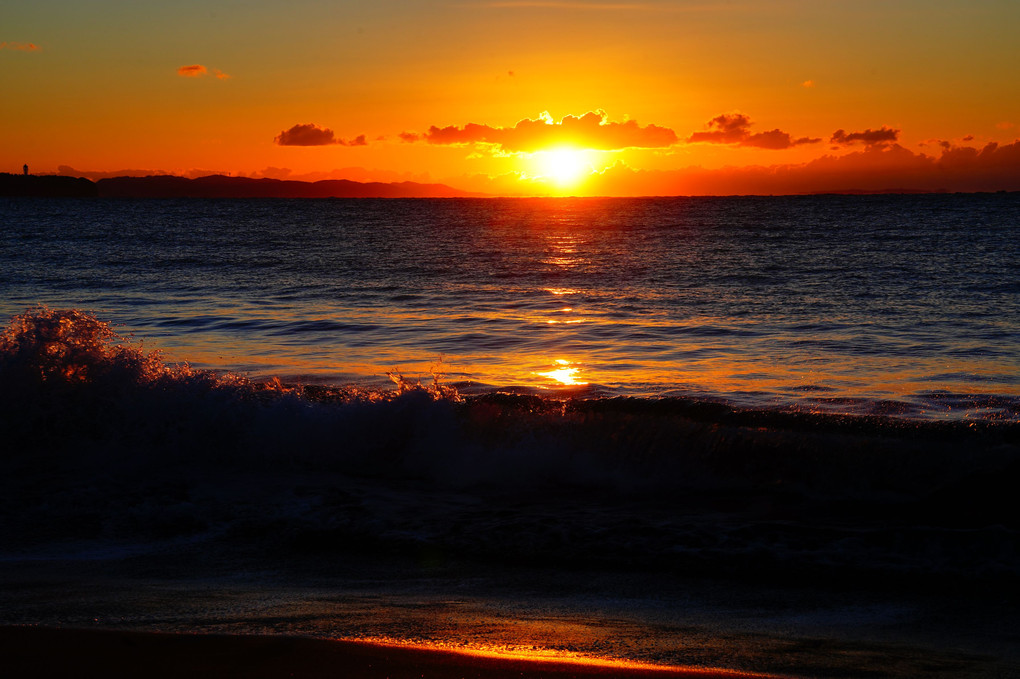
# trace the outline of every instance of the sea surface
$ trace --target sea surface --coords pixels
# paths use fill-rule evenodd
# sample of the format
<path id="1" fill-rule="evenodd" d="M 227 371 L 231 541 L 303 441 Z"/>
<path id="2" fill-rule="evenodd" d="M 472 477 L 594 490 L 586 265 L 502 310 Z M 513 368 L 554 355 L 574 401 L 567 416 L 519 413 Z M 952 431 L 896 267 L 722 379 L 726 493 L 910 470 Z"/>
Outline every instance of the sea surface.
<path id="1" fill-rule="evenodd" d="M 385 639 L 456 647 L 510 649 L 778 672 L 795 677 L 1020 676 L 1018 596 L 1020 529 L 1015 510 L 1020 462 L 1020 194 L 617 199 L 211 200 L 1 199 L 0 221 L 0 415 L 0 623 Z"/>
<path id="2" fill-rule="evenodd" d="M 571 382 L 585 385 L 584 395 L 696 397 L 753 407 L 777 407 L 930 419 L 1018 419 L 1020 415 L 1020 196 L 1000 195 L 844 196 L 765 198 L 349 200 L 7 200 L 0 208 L 0 313 L 5 319 L 33 305 L 82 308 L 190 365 L 300 383 L 385 385 L 390 371 L 428 378 L 434 367 L 459 389 L 472 395 L 510 387 L 541 394 Z"/>

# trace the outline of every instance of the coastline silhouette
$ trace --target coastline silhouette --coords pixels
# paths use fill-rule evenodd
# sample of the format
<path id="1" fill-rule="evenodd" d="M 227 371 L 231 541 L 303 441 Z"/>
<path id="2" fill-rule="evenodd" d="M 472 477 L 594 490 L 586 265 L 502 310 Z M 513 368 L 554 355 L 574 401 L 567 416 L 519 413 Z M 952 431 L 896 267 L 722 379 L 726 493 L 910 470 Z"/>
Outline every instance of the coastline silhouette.
<path id="1" fill-rule="evenodd" d="M 93 197 L 140 198 L 413 198 L 436 197 L 480 197 L 484 195 L 455 189 L 443 184 L 360 182 L 349 180 L 334 180 L 311 182 L 256 179 L 216 175 L 192 179 L 176 176 L 121 177 L 101 179 L 95 182 L 85 178 L 54 175 L 28 175 L 26 164 L 23 175 L 0 173 L 0 196 L 15 197 Z"/>

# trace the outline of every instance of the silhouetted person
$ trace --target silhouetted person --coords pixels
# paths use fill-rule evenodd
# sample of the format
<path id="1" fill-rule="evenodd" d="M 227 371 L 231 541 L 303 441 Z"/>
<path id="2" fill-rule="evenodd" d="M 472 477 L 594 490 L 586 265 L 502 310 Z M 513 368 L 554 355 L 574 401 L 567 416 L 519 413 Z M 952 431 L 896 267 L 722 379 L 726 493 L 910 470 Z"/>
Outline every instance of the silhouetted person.
<path id="1" fill-rule="evenodd" d="M 29 165 L 25 164 L 23 166 L 23 174 L 27 176 L 28 174 L 28 166 Z"/>

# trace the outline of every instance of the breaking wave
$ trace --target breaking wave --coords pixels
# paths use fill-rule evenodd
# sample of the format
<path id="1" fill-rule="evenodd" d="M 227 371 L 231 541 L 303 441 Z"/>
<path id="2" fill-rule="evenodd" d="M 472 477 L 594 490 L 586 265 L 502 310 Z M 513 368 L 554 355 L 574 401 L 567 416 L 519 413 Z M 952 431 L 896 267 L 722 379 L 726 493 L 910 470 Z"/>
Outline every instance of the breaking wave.
<path id="1" fill-rule="evenodd" d="M 84 311 L 35 308 L 15 318 L 0 337 L 0 423 L 5 441 L 0 466 L 5 558 L 71 557 L 117 549 L 155 551 L 199 547 L 210 555 L 248 549 L 316 564 L 349 551 L 431 551 L 458 558 L 514 560 L 762 576 L 845 573 L 966 578 L 1013 577 L 1020 571 L 1018 525 L 1011 498 L 1020 476 L 1020 426 L 1015 423 L 930 422 L 743 409 L 685 398 L 565 398 L 495 392 L 466 398 L 437 378 L 428 385 L 395 376 L 393 390 L 290 385 L 173 365 Z"/>

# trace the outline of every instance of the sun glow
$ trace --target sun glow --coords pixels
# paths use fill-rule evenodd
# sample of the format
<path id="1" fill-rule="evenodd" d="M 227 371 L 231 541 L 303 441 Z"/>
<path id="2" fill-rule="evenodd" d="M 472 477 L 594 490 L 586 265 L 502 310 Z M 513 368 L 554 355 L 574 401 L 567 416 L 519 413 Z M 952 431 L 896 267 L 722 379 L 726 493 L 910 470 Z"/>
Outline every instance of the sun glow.
<path id="1" fill-rule="evenodd" d="M 559 187 L 566 187 L 576 185 L 592 172 L 590 155 L 588 151 L 567 147 L 563 147 L 534 153 L 539 175 Z"/>

